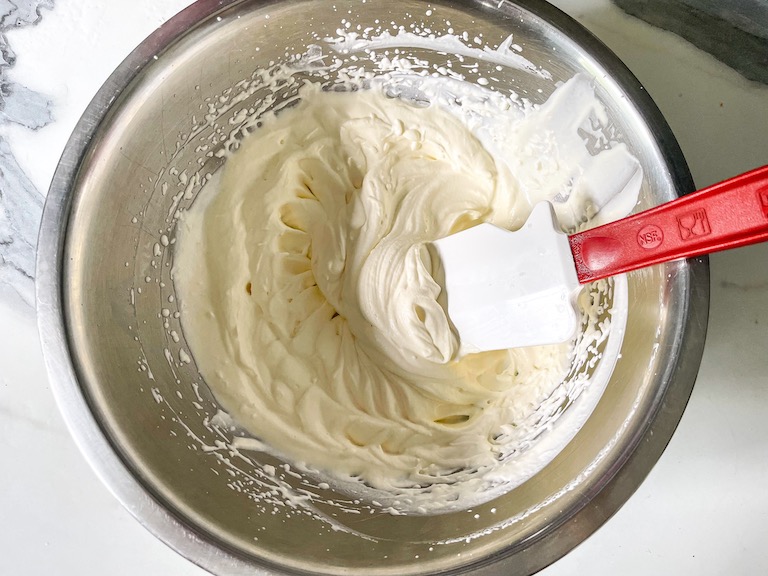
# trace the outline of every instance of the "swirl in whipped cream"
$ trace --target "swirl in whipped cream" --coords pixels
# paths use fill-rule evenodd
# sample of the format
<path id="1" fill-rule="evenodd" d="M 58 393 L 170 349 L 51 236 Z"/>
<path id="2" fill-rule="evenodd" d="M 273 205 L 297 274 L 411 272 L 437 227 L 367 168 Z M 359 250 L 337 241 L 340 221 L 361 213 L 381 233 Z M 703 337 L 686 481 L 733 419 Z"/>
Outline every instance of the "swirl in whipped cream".
<path id="1" fill-rule="evenodd" d="M 596 205 L 620 204 L 625 213 L 634 205 L 639 187 L 637 163 L 621 145 L 591 156 L 573 126 L 566 139 L 550 126 L 563 104 L 587 112 L 597 104 L 587 80 L 579 76 L 555 92 L 551 103 L 528 113 L 496 111 L 504 133 L 493 132 L 493 123 L 473 128 L 462 111 L 441 105 L 417 106 L 377 88 L 344 93 L 325 92 L 309 85 L 296 106 L 260 120 L 262 124 L 227 161 L 215 193 L 203 198 L 182 218 L 173 274 L 182 305 L 184 331 L 202 375 L 234 419 L 285 458 L 340 479 L 357 479 L 376 490 L 413 494 L 438 485 L 445 501 L 455 499 L 454 488 L 471 483 L 478 491 L 488 486 L 482 475 L 508 461 L 522 440 L 546 424 L 539 408 L 563 383 L 572 364 L 573 344 L 534 347 L 456 357 L 458 343 L 437 300 L 440 290 L 419 257 L 424 244 L 484 221 L 511 229 L 520 225 L 538 200 L 560 198 L 558 213 L 570 226 L 594 215 Z M 589 175 L 609 161 L 625 167 L 606 176 L 592 194 Z M 521 162 L 521 155 L 535 156 L 546 150 L 537 162 Z"/>

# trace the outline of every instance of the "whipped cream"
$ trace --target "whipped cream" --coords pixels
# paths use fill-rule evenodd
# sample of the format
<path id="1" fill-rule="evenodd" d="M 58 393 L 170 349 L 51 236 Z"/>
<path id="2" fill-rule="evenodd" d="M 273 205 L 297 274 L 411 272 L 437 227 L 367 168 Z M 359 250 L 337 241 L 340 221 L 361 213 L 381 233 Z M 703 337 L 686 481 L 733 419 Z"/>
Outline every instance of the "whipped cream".
<path id="1" fill-rule="evenodd" d="M 434 512 L 483 502 L 527 479 L 557 452 L 524 467 L 514 464 L 590 381 L 585 359 L 605 337 L 608 327 L 603 312 L 606 282 L 581 299 L 584 332 L 577 342 L 456 357 L 459 344 L 437 299 L 441 290 L 421 261 L 424 244 L 484 221 L 513 230 L 523 223 L 536 201 L 553 200 L 562 225 L 569 229 L 625 215 L 636 203 L 641 177 L 639 165 L 620 143 L 590 152 L 579 129 L 605 120 L 587 77 L 578 76 L 560 87 L 543 107 L 523 106 L 509 98 L 445 79 L 410 78 L 374 82 L 364 90 L 327 93 L 314 84 L 305 84 L 294 107 L 260 117 L 258 127 L 227 160 L 220 178 L 181 216 L 173 274 L 181 305 L 184 334 L 203 377 L 233 418 L 275 453 L 306 470 L 315 471 L 336 488 L 369 492 L 398 512 Z"/>

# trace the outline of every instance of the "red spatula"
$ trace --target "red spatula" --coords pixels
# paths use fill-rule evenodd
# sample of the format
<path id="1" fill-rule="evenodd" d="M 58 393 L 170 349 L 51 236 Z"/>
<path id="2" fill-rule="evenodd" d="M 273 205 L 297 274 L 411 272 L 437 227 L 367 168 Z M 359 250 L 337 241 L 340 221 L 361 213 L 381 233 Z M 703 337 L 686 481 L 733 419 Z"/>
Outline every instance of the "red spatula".
<path id="1" fill-rule="evenodd" d="M 488 224 L 483 224 L 434 242 L 431 251 L 435 278 L 444 287 L 448 315 L 460 338 L 459 354 L 568 341 L 574 336 L 578 323 L 575 298 L 585 283 L 660 263 L 748 245 L 768 240 L 768 165 L 651 209 L 605 225 L 569 236 L 560 231 L 549 202 L 535 206 L 526 224 L 518 231 L 510 232 Z"/>

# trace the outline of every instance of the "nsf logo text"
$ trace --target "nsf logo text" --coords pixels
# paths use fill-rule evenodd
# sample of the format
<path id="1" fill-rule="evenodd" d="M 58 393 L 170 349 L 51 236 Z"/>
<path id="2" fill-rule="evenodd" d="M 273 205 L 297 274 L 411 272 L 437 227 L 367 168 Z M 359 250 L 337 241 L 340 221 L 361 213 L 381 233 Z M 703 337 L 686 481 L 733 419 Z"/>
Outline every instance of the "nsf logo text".
<path id="1" fill-rule="evenodd" d="M 640 230 L 637 235 L 637 241 L 640 246 L 645 249 L 652 249 L 656 248 L 662 244 L 664 237 L 662 229 L 655 225 L 647 225 Z"/>

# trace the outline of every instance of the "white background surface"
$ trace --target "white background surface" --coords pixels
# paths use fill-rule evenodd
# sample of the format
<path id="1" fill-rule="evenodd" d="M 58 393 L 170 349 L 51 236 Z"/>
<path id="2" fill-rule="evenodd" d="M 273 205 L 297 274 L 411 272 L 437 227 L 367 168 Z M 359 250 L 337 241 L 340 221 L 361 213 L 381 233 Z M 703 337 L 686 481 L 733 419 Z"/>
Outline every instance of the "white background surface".
<path id="1" fill-rule="evenodd" d="M 543 576 L 589 575 L 746 575 L 768 573 L 768 269 L 768 244 L 712 256 L 711 316 L 704 359 L 691 402 L 667 451 L 632 499 L 592 537 L 559 562 L 542 572 Z M 157 541 L 117 503 L 80 456 L 59 416 L 47 383 L 32 311 L 11 301 L 0 302 L 0 471 L 0 575 L 200 575 L 205 573 Z M 680 142 L 699 188 L 768 162 L 768 88 L 750 82 L 678 38 L 623 15 L 606 1 L 560 0 L 554 3 L 586 25 L 627 63 L 659 105 Z M 126 0 L 61 2 L 36 26 L 8 34 L 19 61 L 10 74 L 17 81 L 54 99 L 56 122 L 37 132 L 7 126 L 3 128 L 21 165 L 39 189 L 46 190 L 65 141 L 90 98 L 123 57 L 163 20 L 190 3 L 185 0 Z"/>

